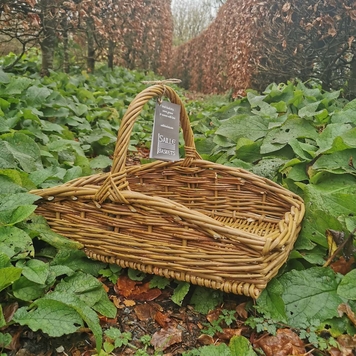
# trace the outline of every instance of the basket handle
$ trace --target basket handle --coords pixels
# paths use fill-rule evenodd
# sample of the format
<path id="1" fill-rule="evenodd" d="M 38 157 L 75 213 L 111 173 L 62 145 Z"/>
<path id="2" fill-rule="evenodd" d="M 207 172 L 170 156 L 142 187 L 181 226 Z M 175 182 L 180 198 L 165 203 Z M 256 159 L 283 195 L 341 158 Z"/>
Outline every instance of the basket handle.
<path id="1" fill-rule="evenodd" d="M 189 118 L 183 103 L 175 91 L 169 86 L 162 84 L 157 84 L 147 88 L 137 95 L 128 108 L 123 118 L 119 128 L 117 141 L 114 152 L 113 159 L 113 164 L 111 170 L 107 178 L 95 196 L 95 200 L 100 203 L 107 199 L 109 196 L 116 201 L 127 203 L 126 199 L 120 194 L 120 190 L 128 189 L 128 183 L 126 179 L 126 161 L 130 138 L 134 124 L 144 105 L 151 99 L 155 97 L 160 97 L 164 96 L 170 99 L 171 102 L 181 106 L 180 117 L 180 121 L 183 133 L 185 144 L 185 157 L 181 165 L 187 167 L 196 159 L 202 159 L 196 150 L 193 132 L 191 128 Z"/>

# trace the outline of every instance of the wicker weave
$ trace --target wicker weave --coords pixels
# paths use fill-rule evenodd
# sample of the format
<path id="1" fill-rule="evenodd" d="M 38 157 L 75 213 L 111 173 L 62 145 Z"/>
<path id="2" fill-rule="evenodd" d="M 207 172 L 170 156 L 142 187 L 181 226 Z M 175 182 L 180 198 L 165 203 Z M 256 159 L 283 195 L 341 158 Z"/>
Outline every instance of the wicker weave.
<path id="1" fill-rule="evenodd" d="M 31 192 L 41 196 L 36 212 L 44 216 L 53 230 L 84 245 L 86 254 L 91 258 L 199 285 L 256 298 L 285 262 L 296 239 L 304 213 L 304 205 L 301 198 L 271 181 L 241 169 L 221 165 L 201 159 L 195 148 L 194 139 L 187 114 L 183 104 L 174 90 L 166 85 L 158 84 L 146 89 L 137 96 L 128 108 L 120 126 L 111 171 L 73 180 L 60 186 L 39 190 Z M 163 95 L 181 106 L 181 125 L 185 142 L 185 158 L 175 162 L 157 161 L 138 166 L 126 166 L 126 155 L 134 122 L 146 102 L 152 98 Z"/>

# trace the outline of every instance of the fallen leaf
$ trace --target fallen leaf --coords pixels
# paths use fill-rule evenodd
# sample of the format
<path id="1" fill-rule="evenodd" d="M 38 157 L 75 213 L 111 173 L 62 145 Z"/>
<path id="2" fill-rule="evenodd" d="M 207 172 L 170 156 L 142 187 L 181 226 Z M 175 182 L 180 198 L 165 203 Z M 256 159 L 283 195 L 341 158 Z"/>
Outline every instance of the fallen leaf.
<path id="1" fill-rule="evenodd" d="M 240 304 L 235 308 L 236 310 L 236 312 L 239 317 L 239 318 L 244 320 L 248 318 L 248 312 L 246 310 L 246 302 Z"/>
<path id="2" fill-rule="evenodd" d="M 255 347 L 260 347 L 264 352 L 266 356 L 277 356 L 302 355 L 306 353 L 303 341 L 298 337 L 298 335 L 289 329 L 278 329 L 276 336 L 269 336 L 261 338 L 255 342 Z"/>
<path id="3" fill-rule="evenodd" d="M 8 323 L 12 320 L 13 316 L 17 310 L 19 306 L 17 302 L 16 302 L 9 304 L 3 307 L 3 315 L 6 322 L 7 323 Z"/>
<path id="4" fill-rule="evenodd" d="M 337 339 L 339 346 L 339 348 L 341 352 L 341 356 L 352 356 L 354 355 L 353 351 L 356 350 L 356 336 L 346 335 L 340 335 Z"/>
<path id="5" fill-rule="evenodd" d="M 214 343 L 214 341 L 213 337 L 207 334 L 203 334 L 199 336 L 197 340 L 201 345 L 210 345 Z"/>
<path id="6" fill-rule="evenodd" d="M 127 276 L 123 275 L 119 277 L 117 283 L 115 284 L 114 289 L 116 293 L 125 297 L 129 297 L 133 292 L 135 290 L 136 286 L 138 283 L 137 281 L 133 281 Z"/>
<path id="7" fill-rule="evenodd" d="M 355 313 L 351 310 L 351 307 L 347 304 L 343 303 L 339 305 L 338 309 L 338 313 L 340 317 L 344 314 L 348 315 L 347 316 L 354 325 L 355 327 L 356 325 L 356 317 Z"/>
<path id="8" fill-rule="evenodd" d="M 339 273 L 343 275 L 345 275 L 353 269 L 353 265 L 355 262 L 355 261 L 354 257 L 352 257 L 347 261 L 342 255 L 338 260 L 330 264 L 330 267 L 335 271 L 333 272 Z"/>
<path id="9" fill-rule="evenodd" d="M 206 318 L 211 324 L 215 321 L 218 320 L 219 317 L 221 313 L 221 309 L 220 308 L 216 308 L 216 309 L 209 311 L 206 317 Z"/>
<path id="10" fill-rule="evenodd" d="M 230 340 L 233 336 L 237 336 L 241 335 L 242 329 L 235 329 L 227 328 L 223 328 L 223 332 L 217 332 L 216 335 L 219 339 L 226 341 Z"/>
<path id="11" fill-rule="evenodd" d="M 134 310 L 138 319 L 141 321 L 146 321 L 155 317 L 155 315 L 159 309 L 161 307 L 157 304 L 156 306 L 156 303 L 143 303 L 145 304 L 140 304 L 136 306 Z"/>
<path id="12" fill-rule="evenodd" d="M 142 293 L 132 294 L 131 297 L 132 298 L 138 301 L 150 301 L 154 300 L 162 294 L 161 290 L 157 288 L 154 288 L 147 291 L 143 291 Z"/>
<path id="13" fill-rule="evenodd" d="M 120 276 L 114 288 L 116 293 L 130 299 L 138 301 L 150 301 L 155 299 L 163 293 L 157 288 L 150 289 L 149 282 L 143 284 L 139 281 L 135 281 L 131 280 L 128 276 L 122 275 L 124 276 Z"/>
<path id="14" fill-rule="evenodd" d="M 128 307 L 135 306 L 136 304 L 137 303 L 133 300 L 129 299 L 125 299 L 123 302 L 124 305 Z"/>
<path id="15" fill-rule="evenodd" d="M 171 319 L 167 316 L 161 312 L 159 311 L 157 311 L 154 318 L 157 323 L 163 328 L 167 328 L 169 324 L 171 321 Z"/>
<path id="16" fill-rule="evenodd" d="M 162 351 L 166 349 L 172 345 L 178 343 L 182 341 L 182 331 L 174 327 L 170 327 L 167 329 L 162 329 L 154 333 L 151 339 L 151 343 L 155 350 L 160 350 Z"/>
<path id="17" fill-rule="evenodd" d="M 20 337 L 22 336 L 23 332 L 23 330 L 21 329 L 16 332 L 16 333 L 12 335 L 12 340 L 10 344 L 5 347 L 6 349 L 14 351 L 19 349 L 22 345 L 21 344 Z"/>
<path id="18" fill-rule="evenodd" d="M 111 299 L 116 308 L 121 308 L 121 304 L 120 306 L 121 301 L 118 297 L 114 296 L 113 296 L 109 299 Z"/>

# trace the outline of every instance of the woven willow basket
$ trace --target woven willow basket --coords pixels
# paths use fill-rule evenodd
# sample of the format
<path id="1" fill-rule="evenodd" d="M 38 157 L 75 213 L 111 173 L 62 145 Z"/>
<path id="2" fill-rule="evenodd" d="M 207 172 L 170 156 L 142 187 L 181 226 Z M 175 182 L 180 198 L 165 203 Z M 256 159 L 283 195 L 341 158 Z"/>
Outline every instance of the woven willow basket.
<path id="1" fill-rule="evenodd" d="M 86 254 L 91 258 L 146 272 L 211 288 L 257 298 L 268 282 L 285 262 L 296 239 L 304 213 L 304 204 L 300 197 L 272 182 L 242 169 L 229 167 L 202 160 L 195 148 L 194 139 L 187 114 L 182 102 L 174 90 L 162 83 L 148 88 L 139 94 L 129 106 L 120 126 L 111 171 L 73 180 L 60 186 L 39 190 L 33 190 L 32 193 L 41 196 L 36 212 L 44 216 L 53 230 L 84 245 Z M 163 95 L 181 107 L 180 119 L 185 143 L 185 158 L 175 162 L 158 161 L 138 166 L 126 166 L 126 157 L 133 125 L 145 103 L 151 99 Z"/>

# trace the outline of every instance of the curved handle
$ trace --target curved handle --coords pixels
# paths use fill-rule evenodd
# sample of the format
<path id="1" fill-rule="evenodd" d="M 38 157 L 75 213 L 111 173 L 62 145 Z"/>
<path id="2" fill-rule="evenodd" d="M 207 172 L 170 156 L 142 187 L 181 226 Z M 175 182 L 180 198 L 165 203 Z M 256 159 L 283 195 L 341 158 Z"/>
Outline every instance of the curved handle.
<path id="1" fill-rule="evenodd" d="M 125 201 L 119 190 L 127 189 L 128 183 L 126 180 L 126 161 L 130 138 L 134 124 L 144 105 L 151 99 L 155 97 L 160 97 L 164 96 L 170 99 L 171 102 L 181 106 L 180 117 L 180 121 L 183 133 L 185 144 L 185 158 L 181 166 L 189 166 L 193 160 L 201 158 L 195 147 L 193 132 L 191 128 L 189 118 L 183 103 L 175 91 L 170 87 L 163 84 L 158 84 L 147 88 L 137 95 L 128 108 L 123 118 L 119 128 L 118 137 L 113 157 L 113 163 L 110 174 L 96 195 L 96 199 L 99 203 L 103 201 L 110 195 L 111 197 L 115 196 L 115 201 Z"/>

